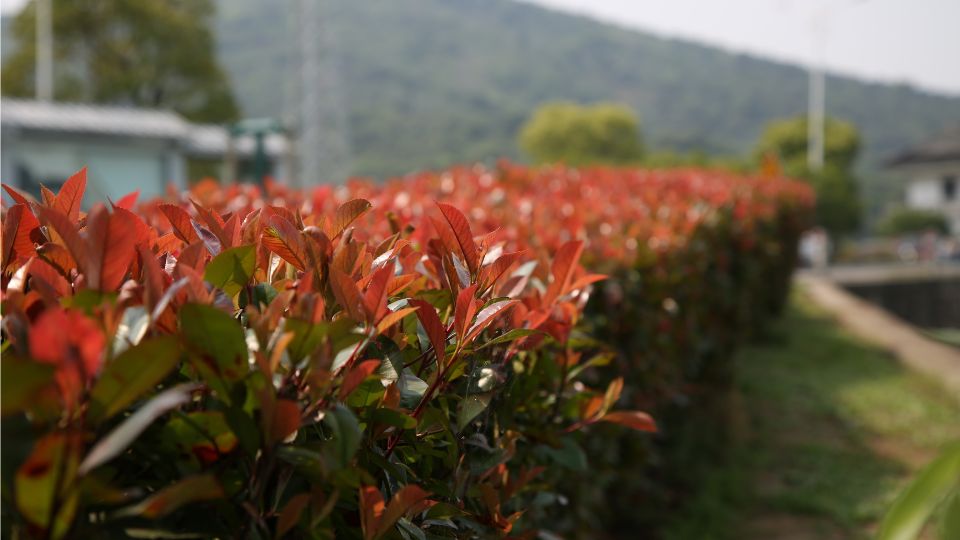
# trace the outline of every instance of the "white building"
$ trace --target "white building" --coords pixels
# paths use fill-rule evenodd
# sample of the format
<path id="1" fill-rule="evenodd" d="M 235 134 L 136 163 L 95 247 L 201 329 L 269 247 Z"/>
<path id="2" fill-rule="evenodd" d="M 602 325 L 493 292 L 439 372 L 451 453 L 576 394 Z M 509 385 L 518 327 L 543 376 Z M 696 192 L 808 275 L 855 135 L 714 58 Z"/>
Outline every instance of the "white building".
<path id="1" fill-rule="evenodd" d="M 908 208 L 939 211 L 949 220 L 952 234 L 960 236 L 960 123 L 940 135 L 904 151 L 889 162 L 890 168 L 907 178 L 905 189 L 905 203 Z"/>
<path id="2" fill-rule="evenodd" d="M 139 108 L 46 102 L 3 98 L 0 106 L 0 181 L 38 196 L 40 183 L 56 191 L 69 175 L 86 166 L 88 170 L 87 196 L 89 201 L 115 199 L 139 189 L 143 199 L 162 194 L 169 182 L 182 189 L 200 173 L 223 177 L 225 160 L 231 140 L 224 126 L 192 124 L 174 112 Z M 264 141 L 271 175 L 280 180 L 287 180 L 290 149 L 287 138 L 279 134 L 269 134 Z M 250 163 L 256 144 L 251 136 L 241 136 L 233 139 L 238 179 L 250 179 Z"/>

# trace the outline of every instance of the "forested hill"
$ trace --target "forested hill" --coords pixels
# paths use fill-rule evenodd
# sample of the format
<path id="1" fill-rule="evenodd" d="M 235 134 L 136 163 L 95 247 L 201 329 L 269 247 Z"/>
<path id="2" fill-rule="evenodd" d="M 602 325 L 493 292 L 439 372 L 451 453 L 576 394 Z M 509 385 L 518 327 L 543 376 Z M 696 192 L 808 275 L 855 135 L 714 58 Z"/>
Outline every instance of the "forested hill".
<path id="1" fill-rule="evenodd" d="M 356 172 L 380 175 L 517 153 L 515 135 L 518 125 L 539 102 L 556 99 L 621 101 L 638 111 L 648 142 L 656 148 L 718 152 L 746 152 L 766 121 L 805 110 L 807 77 L 801 68 L 626 29 L 509 0 L 324 0 L 328 21 L 339 58 L 339 82 L 349 115 Z M 218 28 L 220 50 L 248 115 L 281 115 L 284 94 L 291 108 L 295 73 L 291 56 L 296 50 L 296 0 L 221 0 Z M 867 164 L 941 129 L 947 122 L 960 120 L 960 96 L 944 97 L 905 86 L 874 84 L 843 77 L 828 78 L 828 113 L 854 121 L 864 132 Z"/>
<path id="2" fill-rule="evenodd" d="M 335 79 L 348 112 L 355 173 L 382 175 L 500 156 L 517 156 L 516 128 L 541 101 L 560 99 L 583 101 L 612 100 L 627 103 L 638 111 L 649 147 L 682 151 L 696 149 L 717 153 L 746 153 L 767 120 L 803 112 L 806 104 L 806 74 L 801 68 L 644 33 L 509 0 L 324 0 L 321 5 L 340 65 Z M 217 44 L 247 116 L 282 116 L 295 110 L 298 0 L 218 0 Z M 855 122 L 863 132 L 868 167 L 898 149 L 938 132 L 945 124 L 960 120 L 960 97 L 936 95 L 905 86 L 875 84 L 842 77 L 828 78 L 828 113 Z M 4 32 L 4 52 L 10 51 L 8 32 Z"/>

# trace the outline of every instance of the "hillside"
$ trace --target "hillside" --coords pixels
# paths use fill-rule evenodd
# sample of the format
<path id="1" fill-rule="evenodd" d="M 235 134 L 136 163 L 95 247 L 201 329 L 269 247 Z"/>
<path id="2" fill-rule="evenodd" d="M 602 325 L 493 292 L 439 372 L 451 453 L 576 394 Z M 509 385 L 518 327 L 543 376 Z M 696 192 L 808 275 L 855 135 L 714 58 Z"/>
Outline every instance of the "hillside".
<path id="1" fill-rule="evenodd" d="M 343 106 L 348 110 L 354 173 L 379 176 L 502 156 L 519 157 L 515 137 L 518 126 L 541 101 L 560 99 L 583 101 L 613 100 L 629 104 L 640 114 L 647 145 L 655 149 L 698 150 L 714 153 L 747 153 L 766 121 L 806 110 L 806 73 L 801 68 L 627 29 L 510 0 L 401 0 L 375 1 L 325 0 L 322 4 L 335 48 Z M 217 45 L 247 116 L 285 116 L 295 113 L 297 83 L 297 0 L 218 0 Z M 862 169 L 870 171 L 892 153 L 941 130 L 946 124 L 960 120 L 960 96 L 941 96 L 903 85 L 883 85 L 833 75 L 828 78 L 828 113 L 855 122 L 863 131 L 865 147 Z M 867 199 L 896 197 L 896 183 L 871 176 Z M 3 53 L 10 52 L 9 32 L 3 32 Z"/>
<path id="2" fill-rule="evenodd" d="M 613 100 L 629 104 L 639 112 L 647 141 L 655 148 L 731 153 L 747 152 L 766 120 L 803 112 L 806 104 L 806 72 L 797 67 L 730 53 L 689 42 L 666 39 L 508 0 L 397 0 L 374 2 L 324 1 L 340 66 L 339 80 L 349 112 L 356 173 L 381 175 L 517 153 L 515 135 L 518 126 L 538 103 L 558 98 L 582 101 Z M 296 35 L 295 0 L 221 0 L 218 29 L 220 51 L 248 115 L 280 115 L 294 104 Z M 898 149 L 940 130 L 947 122 L 960 119 L 960 97 L 939 96 L 905 86 L 875 84 L 842 77 L 828 77 L 828 113 L 854 121 L 864 132 L 867 168 Z"/>

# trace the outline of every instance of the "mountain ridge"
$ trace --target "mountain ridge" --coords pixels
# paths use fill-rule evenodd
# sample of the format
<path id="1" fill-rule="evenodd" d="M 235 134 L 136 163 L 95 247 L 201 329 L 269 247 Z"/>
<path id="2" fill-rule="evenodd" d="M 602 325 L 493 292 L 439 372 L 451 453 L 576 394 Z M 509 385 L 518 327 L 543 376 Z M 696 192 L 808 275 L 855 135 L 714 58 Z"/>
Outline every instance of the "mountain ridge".
<path id="1" fill-rule="evenodd" d="M 329 25 L 336 33 L 357 173 L 381 176 L 466 161 L 489 160 L 501 156 L 520 158 L 515 139 L 517 128 L 538 103 L 556 99 L 623 102 L 637 110 L 646 140 L 652 148 L 746 154 L 767 121 L 806 111 L 807 74 L 805 68 L 747 53 L 723 50 L 683 38 L 664 37 L 590 17 L 507 0 L 395 0 L 389 3 L 334 0 L 326 3 Z M 960 98 L 903 84 L 864 81 L 832 73 L 827 76 L 828 113 L 855 122 L 863 132 L 866 166 L 874 170 L 890 154 L 936 133 L 960 117 Z M 266 42 L 267 28 L 278 28 L 295 40 L 296 30 L 291 0 L 221 0 L 217 26 L 221 55 L 249 114 L 281 115 L 273 81 L 292 78 L 295 44 L 272 42 L 268 50 L 252 45 Z M 289 105 L 294 102 L 292 87 L 285 92 Z M 261 55 L 260 60 L 251 59 L 249 52 Z"/>

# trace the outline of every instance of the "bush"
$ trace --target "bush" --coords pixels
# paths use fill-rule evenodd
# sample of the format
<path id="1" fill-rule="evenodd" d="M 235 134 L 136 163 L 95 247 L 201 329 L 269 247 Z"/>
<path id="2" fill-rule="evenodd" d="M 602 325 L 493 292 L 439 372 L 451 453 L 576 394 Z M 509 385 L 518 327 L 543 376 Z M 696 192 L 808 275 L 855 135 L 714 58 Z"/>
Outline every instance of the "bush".
<path id="1" fill-rule="evenodd" d="M 878 227 L 879 232 L 886 236 L 891 236 L 919 234 L 929 231 L 933 231 L 940 234 L 947 234 L 949 230 L 949 224 L 946 218 L 942 213 L 932 210 L 910 209 L 900 209 L 890 213 Z"/>
<path id="2" fill-rule="evenodd" d="M 194 534 L 207 537 L 401 538 L 531 536 L 540 526 L 576 534 L 610 522 L 611 512 L 637 499 L 607 496 L 626 479 L 644 478 L 643 487 L 675 482 L 670 469 L 653 465 L 672 460 L 670 440 L 623 437 L 613 424 L 652 432 L 654 420 L 640 410 L 661 412 L 669 432 L 704 401 L 698 388 L 724 385 L 730 371 L 729 354 L 739 339 L 782 305 L 798 233 L 809 210 L 810 190 L 791 181 L 700 171 L 532 169 L 504 163 L 495 172 L 476 167 L 421 174 L 379 185 L 361 181 L 299 193 L 271 183 L 261 188 L 200 182 L 179 200 L 145 201 L 134 213 L 135 195 L 81 215 L 82 172 L 38 205 L 9 189 L 17 204 L 5 209 L 3 229 L 3 507 L 5 532 L 51 537 L 111 538 L 132 535 Z M 628 494 L 649 499 L 668 490 L 646 487 Z M 692 404 L 679 414 L 674 409 L 681 395 Z"/>

